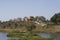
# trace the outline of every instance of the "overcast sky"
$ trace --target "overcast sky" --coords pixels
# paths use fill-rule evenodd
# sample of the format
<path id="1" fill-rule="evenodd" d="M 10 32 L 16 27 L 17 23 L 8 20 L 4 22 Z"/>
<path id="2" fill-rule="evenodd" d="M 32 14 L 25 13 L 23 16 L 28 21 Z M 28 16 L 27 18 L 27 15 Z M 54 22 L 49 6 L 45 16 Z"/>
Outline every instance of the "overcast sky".
<path id="1" fill-rule="evenodd" d="M 51 19 L 49 18 L 56 13 L 60 12 L 60 0 L 0 0 L 0 20 L 4 21 L 7 20 L 16 18 L 20 17 L 29 16 L 43 16 L 47 18 L 47 19 Z"/>

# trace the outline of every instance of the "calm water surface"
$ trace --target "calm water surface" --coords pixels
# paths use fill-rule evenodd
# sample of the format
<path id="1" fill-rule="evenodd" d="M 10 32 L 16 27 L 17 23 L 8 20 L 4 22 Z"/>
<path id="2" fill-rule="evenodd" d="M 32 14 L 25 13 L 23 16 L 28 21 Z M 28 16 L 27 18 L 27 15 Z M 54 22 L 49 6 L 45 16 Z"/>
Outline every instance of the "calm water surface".
<path id="1" fill-rule="evenodd" d="M 7 33 L 3 32 L 0 32 L 0 40 L 7 40 Z"/>
<path id="2" fill-rule="evenodd" d="M 44 38 L 49 38 L 53 37 L 54 39 L 55 40 L 60 40 L 60 33 L 53 34 L 47 33 L 38 33 L 38 35 Z"/>
<path id="3" fill-rule="evenodd" d="M 54 37 L 54 40 L 60 40 L 60 34 L 56 33 L 56 34 L 44 33 L 38 33 L 38 35 L 44 38 L 49 38 Z M 0 32 L 0 40 L 7 40 L 8 39 L 7 35 L 8 34 L 4 32 Z"/>

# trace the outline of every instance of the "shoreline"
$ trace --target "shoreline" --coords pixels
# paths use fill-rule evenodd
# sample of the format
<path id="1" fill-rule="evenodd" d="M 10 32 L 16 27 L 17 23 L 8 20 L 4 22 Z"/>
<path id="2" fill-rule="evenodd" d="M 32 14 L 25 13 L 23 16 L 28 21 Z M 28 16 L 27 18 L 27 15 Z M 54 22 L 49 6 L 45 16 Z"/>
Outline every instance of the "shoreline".
<path id="1" fill-rule="evenodd" d="M 7 32 L 8 33 L 14 31 L 20 31 L 22 33 L 26 33 L 27 31 L 26 30 L 16 29 L 0 29 L 0 32 Z M 41 30 L 39 31 L 31 31 L 34 33 L 41 33 L 39 32 L 46 33 L 60 33 L 60 31 L 53 31 L 55 32 L 48 30 Z"/>

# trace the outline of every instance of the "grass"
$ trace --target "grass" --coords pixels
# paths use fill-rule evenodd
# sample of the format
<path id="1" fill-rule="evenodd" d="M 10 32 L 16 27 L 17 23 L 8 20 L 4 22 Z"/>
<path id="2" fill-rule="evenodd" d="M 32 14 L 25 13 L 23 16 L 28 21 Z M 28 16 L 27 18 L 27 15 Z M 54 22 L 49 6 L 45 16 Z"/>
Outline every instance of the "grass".
<path id="1" fill-rule="evenodd" d="M 11 31 L 13 32 L 9 32 L 8 35 L 10 37 L 14 36 L 15 38 L 15 36 L 19 38 L 18 40 L 49 40 L 53 40 L 53 38 L 43 38 L 37 35 L 38 34 L 31 33 L 33 34 L 27 33 L 23 33 L 19 31 Z M 7 39 L 10 40 L 16 40 L 18 39 Z"/>

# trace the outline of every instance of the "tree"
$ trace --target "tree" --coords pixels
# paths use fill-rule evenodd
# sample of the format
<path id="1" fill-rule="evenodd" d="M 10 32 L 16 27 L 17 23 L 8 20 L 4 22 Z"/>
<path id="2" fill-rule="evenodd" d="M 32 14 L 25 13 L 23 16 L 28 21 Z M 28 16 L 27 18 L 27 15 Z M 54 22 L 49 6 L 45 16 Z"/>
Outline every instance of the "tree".
<path id="1" fill-rule="evenodd" d="M 46 18 L 42 16 L 36 16 L 35 19 L 35 21 L 41 22 L 45 22 L 46 20 Z"/>
<path id="2" fill-rule="evenodd" d="M 53 15 L 50 20 L 56 24 L 60 23 L 60 13 L 57 13 Z"/>

